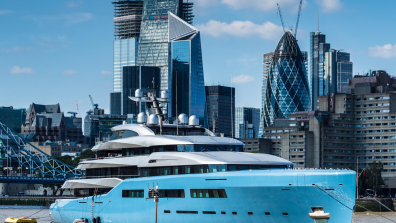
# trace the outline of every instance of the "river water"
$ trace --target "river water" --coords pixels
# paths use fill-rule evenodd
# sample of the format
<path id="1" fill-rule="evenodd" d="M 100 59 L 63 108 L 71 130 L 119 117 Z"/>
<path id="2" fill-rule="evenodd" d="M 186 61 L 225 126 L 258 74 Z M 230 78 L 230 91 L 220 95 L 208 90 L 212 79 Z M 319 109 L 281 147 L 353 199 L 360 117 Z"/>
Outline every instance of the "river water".
<path id="1" fill-rule="evenodd" d="M 49 215 L 49 209 L 0 209 L 0 222 L 4 222 L 6 218 L 11 217 L 21 217 L 26 216 L 26 217 L 30 216 L 35 219 L 40 223 L 50 223 L 51 221 Z M 396 213 L 387 213 L 381 212 L 383 213 L 369 213 L 368 215 L 365 213 L 359 213 L 355 214 L 353 219 L 353 223 L 390 223 L 396 221 Z"/>

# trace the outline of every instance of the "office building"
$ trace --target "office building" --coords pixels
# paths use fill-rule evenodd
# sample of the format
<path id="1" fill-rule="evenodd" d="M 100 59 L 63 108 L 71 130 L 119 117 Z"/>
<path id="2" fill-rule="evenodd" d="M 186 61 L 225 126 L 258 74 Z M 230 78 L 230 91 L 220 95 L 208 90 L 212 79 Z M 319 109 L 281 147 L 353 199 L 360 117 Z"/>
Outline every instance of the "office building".
<path id="1" fill-rule="evenodd" d="M 120 115 L 104 114 L 104 110 L 97 107 L 88 111 L 85 117 L 84 122 L 84 135 L 86 138 L 86 143 L 92 146 L 96 144 L 96 142 L 103 141 L 107 141 L 115 139 L 111 130 L 112 127 L 123 124 L 123 122 L 127 120 L 127 115 Z"/>
<path id="2" fill-rule="evenodd" d="M 7 125 L 11 128 L 17 133 L 21 133 L 22 129 L 22 125 L 25 123 L 27 112 L 25 108 L 19 109 L 14 108 L 11 106 L 7 107 L 0 107 L 0 120 L 1 120 Z"/>
<path id="3" fill-rule="evenodd" d="M 271 52 L 263 55 L 263 65 L 262 84 L 261 103 L 260 123 L 259 132 L 259 136 L 260 138 L 263 134 L 264 122 L 264 111 L 265 99 L 266 99 L 265 95 L 267 91 L 267 78 L 268 78 L 271 65 L 272 61 L 273 52 Z"/>
<path id="4" fill-rule="evenodd" d="M 231 87 L 216 85 L 211 86 L 205 86 L 206 98 L 207 120 L 208 125 L 208 129 L 217 134 L 226 137 L 233 137 L 232 130 L 233 132 L 233 125 L 235 122 L 235 88 Z"/>
<path id="5" fill-rule="evenodd" d="M 274 119 L 284 118 L 288 118 L 290 114 L 299 111 L 306 111 L 311 110 L 311 102 L 307 69 L 307 52 L 301 52 L 296 40 L 291 32 L 285 32 L 278 43 L 272 57 L 270 68 L 265 86 L 266 90 L 263 101 L 265 103 L 263 107 L 263 128 L 273 125 Z"/>
<path id="6" fill-rule="evenodd" d="M 258 138 L 258 132 L 260 121 L 260 109 L 258 108 L 242 107 L 236 107 L 235 118 L 235 138 L 247 139 L 254 138 Z"/>
<path id="7" fill-rule="evenodd" d="M 171 81 L 169 81 L 168 66 L 169 50 L 168 37 L 170 33 L 168 21 L 168 11 L 180 18 L 184 18 L 188 22 L 192 24 L 192 3 L 185 3 L 181 0 L 145 0 L 144 2 L 140 37 L 139 41 L 138 60 L 138 66 L 153 66 L 160 67 L 161 71 L 161 90 L 166 90 L 170 91 L 170 87 Z"/>
<path id="8" fill-rule="evenodd" d="M 123 66 L 123 78 L 121 110 L 121 115 L 133 114 L 133 115 L 137 116 L 139 112 L 144 112 L 146 107 L 145 103 L 137 103 L 129 99 L 130 96 L 134 97 L 136 89 L 140 89 L 143 91 L 143 95 L 147 95 L 148 92 L 155 92 L 156 96 L 160 98 L 160 68 L 156 67 L 136 66 Z"/>
<path id="9" fill-rule="evenodd" d="M 170 97 L 171 105 L 168 109 L 169 115 L 171 117 L 176 117 L 183 112 L 189 116 L 195 115 L 199 118 L 202 126 L 204 122 L 205 112 L 205 100 L 206 102 L 202 55 L 201 46 L 200 31 L 169 11 L 169 71 L 170 83 L 172 83 L 169 93 Z"/>
<path id="10" fill-rule="evenodd" d="M 261 153 L 270 154 L 271 152 L 271 141 L 270 139 L 260 138 L 251 138 L 249 139 L 237 139 L 240 141 L 244 143 L 244 144 L 243 148 L 244 152 Z"/>
<path id="11" fill-rule="evenodd" d="M 325 53 L 330 50 L 330 44 L 326 42 L 326 35 L 325 35 L 318 31 L 317 33 L 313 32 L 310 33 L 310 79 L 309 77 L 310 83 L 310 88 L 312 93 L 311 95 L 313 108 L 317 101 L 317 96 L 325 95 L 328 90 L 325 83 Z M 314 108 L 311 110 L 315 110 Z"/>
<path id="12" fill-rule="evenodd" d="M 383 169 L 382 176 L 386 182 L 384 188 L 396 188 L 395 180 L 396 174 L 396 152 L 394 148 L 396 144 L 396 100 L 395 86 L 396 79 L 390 76 L 384 71 L 373 71 L 367 76 L 358 76 L 350 80 L 348 85 L 342 87 L 353 94 L 333 93 L 318 97 L 317 111 L 299 112 L 290 115 L 289 119 L 276 119 L 274 125 L 265 129 L 264 137 L 271 140 L 271 153 L 290 160 L 298 167 L 333 168 L 356 168 L 358 162 L 360 168 L 367 168 L 372 161 L 379 161 L 383 163 Z"/>
<path id="13" fill-rule="evenodd" d="M 326 42 L 326 36 L 319 31 L 310 33 L 310 51 L 311 55 L 310 60 L 310 85 L 312 94 L 312 110 L 316 110 L 317 97 L 331 93 L 343 93 L 341 90 L 342 86 L 347 84 L 348 80 L 352 78 L 353 70 L 353 64 L 350 60 L 350 54 L 339 50 L 330 49 L 330 44 Z"/>
<path id="14" fill-rule="evenodd" d="M 74 157 L 79 156 L 80 153 L 85 150 L 90 148 L 88 144 L 78 144 L 74 142 L 66 141 L 59 141 L 53 142 L 48 141 L 44 142 L 32 142 L 33 147 L 34 146 L 43 152 L 51 156 L 63 156 L 68 155 L 74 158 Z"/>
<path id="15" fill-rule="evenodd" d="M 32 103 L 29 108 L 29 112 L 27 116 L 25 124 L 22 128 L 22 133 L 26 134 L 28 140 L 33 141 L 43 142 L 48 141 L 70 141 L 75 142 L 80 144 L 84 142 L 84 137 L 82 133 L 81 118 L 73 117 L 65 117 L 63 111 L 62 113 L 59 104 L 51 105 L 43 105 Z"/>
<path id="16" fill-rule="evenodd" d="M 113 2 L 115 10 L 114 25 L 115 23 L 114 60 L 114 87 L 113 92 L 110 97 L 111 101 L 111 106 L 110 114 L 123 114 L 123 110 L 122 106 L 124 95 L 117 93 L 122 91 L 123 86 L 122 67 L 127 66 L 135 66 L 158 67 L 160 70 L 160 90 L 166 90 L 171 91 L 171 78 L 168 72 L 169 48 L 169 41 L 168 12 L 171 12 L 191 25 L 193 18 L 192 11 L 193 3 L 189 2 L 183 2 L 183 0 L 129 0 L 120 0 Z"/>

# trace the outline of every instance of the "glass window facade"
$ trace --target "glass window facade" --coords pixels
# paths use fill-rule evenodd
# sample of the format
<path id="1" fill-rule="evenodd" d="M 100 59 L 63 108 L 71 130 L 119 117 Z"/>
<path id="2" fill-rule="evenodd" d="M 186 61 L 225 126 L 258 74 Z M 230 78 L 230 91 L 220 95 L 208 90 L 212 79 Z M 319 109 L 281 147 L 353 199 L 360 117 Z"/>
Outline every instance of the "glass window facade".
<path id="1" fill-rule="evenodd" d="M 113 62 L 113 91 L 116 92 L 121 92 L 122 90 L 122 71 L 124 66 L 134 66 L 136 65 L 136 61 L 138 50 L 138 39 L 136 38 L 130 38 L 128 39 L 118 39 L 114 40 L 114 44 L 113 51 L 114 49 Z"/>
<path id="2" fill-rule="evenodd" d="M 172 117 L 176 117 L 179 114 L 184 113 L 190 116 L 195 114 L 203 124 L 205 117 L 205 105 L 206 101 L 202 57 L 200 36 L 200 32 L 198 31 L 186 40 L 178 40 L 170 42 L 170 61 L 169 72 L 172 77 L 172 89 L 170 93 L 171 97 L 171 103 L 172 105 L 169 113 Z"/>
<path id="3" fill-rule="evenodd" d="M 258 132 L 260 121 L 260 109 L 258 108 L 238 107 L 236 108 L 235 117 L 235 137 L 244 139 L 249 138 L 258 138 Z"/>
<path id="4" fill-rule="evenodd" d="M 12 107 L 0 107 L 0 118 L 2 121 L 16 132 L 19 133 L 21 133 L 22 129 L 22 125 L 25 124 L 26 119 L 27 111 L 25 108 L 21 109 L 15 109 Z"/>
<path id="5" fill-rule="evenodd" d="M 303 54 L 300 50 L 296 40 L 290 32 L 286 32 L 282 37 L 277 46 L 271 64 L 269 75 L 267 82 L 267 87 L 264 110 L 264 127 L 272 125 L 274 120 L 280 118 L 288 118 L 290 114 L 299 111 L 307 111 L 311 110 L 311 101 L 308 77 L 306 66 L 306 54 Z"/>

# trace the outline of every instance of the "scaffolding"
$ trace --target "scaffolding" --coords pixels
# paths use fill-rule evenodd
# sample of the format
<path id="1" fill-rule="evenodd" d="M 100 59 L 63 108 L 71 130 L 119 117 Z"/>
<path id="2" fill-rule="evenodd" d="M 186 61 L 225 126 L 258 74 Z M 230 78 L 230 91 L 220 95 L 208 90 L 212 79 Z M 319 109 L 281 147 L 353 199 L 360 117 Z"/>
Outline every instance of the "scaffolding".
<path id="1" fill-rule="evenodd" d="M 126 0 L 117 0 L 113 2 L 114 8 L 114 19 L 113 17 L 114 25 L 114 35 L 116 39 L 137 38 L 139 38 L 142 18 L 143 5 L 143 1 L 139 0 L 130 1 Z"/>

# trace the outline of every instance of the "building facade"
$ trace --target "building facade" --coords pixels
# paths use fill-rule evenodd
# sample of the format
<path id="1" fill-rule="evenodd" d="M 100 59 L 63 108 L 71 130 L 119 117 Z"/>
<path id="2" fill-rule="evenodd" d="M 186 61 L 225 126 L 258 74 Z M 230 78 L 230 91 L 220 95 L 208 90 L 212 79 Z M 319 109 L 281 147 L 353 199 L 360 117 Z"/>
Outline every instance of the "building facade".
<path id="1" fill-rule="evenodd" d="M 123 66 L 123 83 L 122 90 L 121 115 L 125 115 L 130 114 L 137 116 L 141 112 L 145 112 L 145 103 L 137 103 L 129 99 L 130 96 L 133 97 L 135 96 L 135 91 L 140 88 L 143 92 L 143 95 L 147 95 L 148 92 L 155 92 L 156 96 L 160 98 L 160 68 L 156 67 L 136 66 Z"/>
<path id="2" fill-rule="evenodd" d="M 26 133 L 28 141 L 36 141 L 40 142 L 51 141 L 72 141 L 78 143 L 84 143 L 84 137 L 82 132 L 82 128 L 81 124 L 82 122 L 81 118 L 73 117 L 65 117 L 63 112 L 61 112 L 59 104 L 51 105 L 42 105 L 33 103 L 29 108 L 29 113 L 27 116 L 25 124 L 22 128 L 22 133 Z"/>
<path id="3" fill-rule="evenodd" d="M 244 144 L 243 148 L 244 152 L 261 153 L 270 154 L 271 152 L 271 141 L 270 139 L 262 138 L 252 138 L 250 139 L 237 139 L 240 141 L 244 143 Z"/>
<path id="4" fill-rule="evenodd" d="M 242 107 L 236 107 L 235 118 L 235 138 L 247 139 L 252 138 L 258 138 L 258 132 L 260 121 L 260 109 L 258 108 Z"/>
<path id="5" fill-rule="evenodd" d="M 122 125 L 127 119 L 127 115 L 122 115 L 104 114 L 104 110 L 96 107 L 97 108 L 92 109 L 88 112 L 84 119 L 84 135 L 86 138 L 86 143 L 93 147 L 97 142 L 102 141 L 108 141 L 112 139 L 113 133 L 111 130 L 111 128 L 118 125 Z"/>
<path id="6" fill-rule="evenodd" d="M 233 132 L 233 126 L 235 122 L 235 88 L 225 86 L 216 85 L 212 86 L 205 86 L 206 98 L 207 120 L 208 125 L 208 129 L 217 134 L 222 134 L 226 137 L 233 137 L 232 130 Z"/>
<path id="7" fill-rule="evenodd" d="M 350 60 L 350 54 L 339 50 L 330 49 L 330 44 L 326 42 L 326 36 L 319 31 L 310 33 L 310 81 L 310 85 L 312 94 L 312 110 L 316 110 L 317 97 L 331 93 L 342 93 L 342 86 L 347 85 L 349 80 L 353 77 L 353 64 Z"/>
<path id="8" fill-rule="evenodd" d="M 25 123 L 26 119 L 27 112 L 25 108 L 20 109 L 16 109 L 11 106 L 9 107 L 0 107 L 0 120 L 1 120 L 7 125 L 11 128 L 17 133 L 21 133 L 22 131 L 22 125 Z"/>
<path id="9" fill-rule="evenodd" d="M 296 40 L 291 32 L 285 32 L 278 43 L 273 55 L 267 80 L 266 85 L 265 99 L 261 100 L 265 102 L 263 114 L 263 128 L 273 125 L 274 119 L 284 118 L 288 118 L 290 114 L 299 111 L 306 111 L 311 110 L 311 95 L 309 87 L 309 83 L 307 69 L 307 52 L 301 52 Z"/>
<path id="10" fill-rule="evenodd" d="M 114 86 L 113 92 L 110 97 L 111 101 L 111 114 L 123 114 L 123 110 L 122 105 L 125 97 L 123 97 L 123 78 L 122 74 L 124 66 L 134 66 L 157 67 L 160 69 L 160 77 L 158 80 L 160 84 L 160 90 L 165 90 L 172 91 L 172 73 L 169 73 L 169 31 L 168 12 L 172 13 L 191 25 L 194 17 L 192 13 L 193 3 L 180 0 L 118 0 L 113 3 L 115 12 L 114 21 L 115 32 L 114 51 Z"/>
<path id="11" fill-rule="evenodd" d="M 68 155 L 74 157 L 79 156 L 80 153 L 85 150 L 90 148 L 88 144 L 78 144 L 74 142 L 64 141 L 60 141 L 52 142 L 48 141 L 46 142 L 32 142 L 33 147 L 34 146 L 43 152 L 51 156 L 61 156 Z"/>
<path id="12" fill-rule="evenodd" d="M 259 131 L 259 135 L 261 138 L 263 134 L 264 122 L 264 111 L 265 101 L 266 97 L 265 97 L 267 90 L 267 78 L 268 78 L 271 65 L 272 61 L 273 52 L 271 52 L 263 55 L 263 65 L 262 84 L 261 103 L 260 125 Z"/>
<path id="13" fill-rule="evenodd" d="M 171 105 L 168 109 L 170 117 L 176 117 L 180 114 L 185 112 L 188 116 L 195 115 L 199 118 L 201 123 L 203 123 L 205 116 L 205 100 L 206 102 L 204 79 L 202 55 L 200 33 L 197 29 L 169 11 L 169 71 L 170 81 L 172 84 L 169 92 Z"/>

